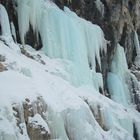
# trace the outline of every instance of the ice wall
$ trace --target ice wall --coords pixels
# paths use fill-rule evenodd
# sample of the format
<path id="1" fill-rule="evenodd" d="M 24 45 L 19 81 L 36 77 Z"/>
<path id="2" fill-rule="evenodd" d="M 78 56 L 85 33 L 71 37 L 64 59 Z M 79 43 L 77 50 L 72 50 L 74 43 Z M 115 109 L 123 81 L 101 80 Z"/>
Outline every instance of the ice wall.
<path id="1" fill-rule="evenodd" d="M 118 44 L 115 54 L 112 61 L 111 67 L 111 71 L 108 75 L 108 83 L 109 91 L 111 94 L 111 98 L 117 102 L 118 102 L 126 106 L 130 104 L 131 102 L 130 94 L 128 86 L 126 83 L 126 82 L 128 79 L 130 74 L 128 68 L 125 55 L 123 47 L 122 47 Z"/>
<path id="2" fill-rule="evenodd" d="M 23 1 L 18 0 L 18 20 L 20 32 L 20 36 L 23 43 L 25 43 L 24 38 L 29 28 L 29 23 L 33 27 L 34 33 L 39 32 L 42 40 L 43 46 L 42 50 L 50 57 L 55 58 L 60 58 L 71 61 L 71 66 L 66 69 L 70 73 L 71 77 L 70 82 L 78 86 L 81 85 L 92 85 L 96 82 L 93 82 L 93 75 L 95 74 L 96 64 L 96 59 L 101 68 L 100 55 L 100 51 L 104 50 L 105 52 L 106 46 L 106 42 L 102 31 L 99 26 L 95 25 L 80 18 L 75 14 L 65 7 L 64 11 L 60 10 L 57 6 L 49 1 L 37 0 L 32 1 L 26 0 L 21 0 Z"/>
<path id="3" fill-rule="evenodd" d="M 124 51 L 123 47 L 122 47 L 118 44 L 115 54 L 112 61 L 111 68 L 111 72 L 109 72 L 107 82 L 108 82 L 108 86 L 109 92 L 111 95 L 111 99 L 112 99 L 117 102 L 127 107 L 131 107 L 132 106 L 131 95 L 129 89 L 128 81 L 130 81 L 130 75 L 131 75 L 128 69 L 128 68 Z M 128 130 L 132 135 L 133 133 L 133 121 L 131 120 L 123 120 L 125 121 L 120 121 L 120 124 L 125 128 L 130 130 Z"/>

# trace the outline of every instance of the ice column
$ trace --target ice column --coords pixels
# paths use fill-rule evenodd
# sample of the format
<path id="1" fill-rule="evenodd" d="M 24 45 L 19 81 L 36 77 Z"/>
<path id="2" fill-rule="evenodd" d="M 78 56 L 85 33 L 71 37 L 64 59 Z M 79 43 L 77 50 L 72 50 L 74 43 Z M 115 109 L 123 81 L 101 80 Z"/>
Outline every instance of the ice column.
<path id="1" fill-rule="evenodd" d="M 2 35 L 5 36 L 11 36 L 10 26 L 7 12 L 3 5 L 0 4 L 0 23 L 2 31 Z"/>

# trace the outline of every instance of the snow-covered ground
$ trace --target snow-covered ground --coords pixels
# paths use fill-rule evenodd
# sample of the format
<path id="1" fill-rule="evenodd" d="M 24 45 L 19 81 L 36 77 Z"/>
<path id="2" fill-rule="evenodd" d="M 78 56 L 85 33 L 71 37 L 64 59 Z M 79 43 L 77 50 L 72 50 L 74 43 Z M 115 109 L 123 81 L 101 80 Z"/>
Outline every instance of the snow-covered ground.
<path id="1" fill-rule="evenodd" d="M 32 59 L 22 54 L 18 45 L 14 44 L 14 47 L 9 44 L 7 47 L 1 40 L 0 43 L 0 54 L 5 56 L 6 61 L 1 63 L 9 69 L 0 73 L 0 129 L 0 138 L 7 140 L 13 138 L 13 140 L 20 139 L 28 139 L 26 127 L 25 122 L 24 113 L 22 105 L 27 98 L 31 103 L 37 100 L 38 97 L 42 97 L 47 107 L 45 111 L 43 112 L 44 116 L 43 121 L 38 121 L 38 117 L 43 117 L 39 116 L 37 111 L 34 112 L 34 117 L 29 119 L 29 122 L 36 119 L 38 123 L 47 123 L 43 124 L 46 129 L 47 127 L 52 139 L 58 139 L 65 140 L 69 139 L 80 140 L 91 140 L 95 139 L 102 140 L 112 140 L 125 139 L 127 140 L 132 139 L 133 133 L 133 123 L 135 123 L 136 127 L 140 127 L 140 114 L 132 109 L 123 107 L 122 105 L 116 103 L 100 94 L 92 87 L 81 87 L 77 88 L 71 85 L 68 81 L 64 80 L 69 74 L 64 69 L 68 62 L 64 64 L 63 60 L 51 59 L 44 55 L 44 53 L 40 51 L 36 51 L 32 49 L 28 46 L 26 51 L 35 58 L 40 58 L 38 59 Z M 13 115 L 14 111 L 12 108 L 14 104 L 17 104 L 21 115 L 22 121 L 20 122 L 25 127 L 22 127 L 24 133 L 21 134 L 17 125 L 16 117 Z M 99 126 L 102 125 L 106 131 L 105 131 Z M 40 59 L 46 63 L 41 63 Z M 97 121 L 99 118 L 100 124 Z M 35 111 L 35 105 L 34 108 Z"/>

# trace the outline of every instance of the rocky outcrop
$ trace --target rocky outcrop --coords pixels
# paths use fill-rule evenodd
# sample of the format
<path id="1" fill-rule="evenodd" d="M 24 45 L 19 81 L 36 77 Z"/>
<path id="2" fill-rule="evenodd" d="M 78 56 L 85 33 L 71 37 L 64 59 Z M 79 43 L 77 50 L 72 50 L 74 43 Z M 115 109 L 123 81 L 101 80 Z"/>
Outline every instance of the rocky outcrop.
<path id="1" fill-rule="evenodd" d="M 18 128 L 19 126 L 20 132 L 23 135 L 24 132 L 21 124 L 25 123 L 30 140 L 48 140 L 50 137 L 50 131 L 46 121 L 43 113 L 45 113 L 47 108 L 45 103 L 42 97 L 38 97 L 35 101 L 31 102 L 27 97 L 23 103 L 23 105 L 13 104 L 14 116 L 16 117 L 17 123 Z"/>
<path id="2" fill-rule="evenodd" d="M 2 72 L 8 69 L 1 63 L 0 64 L 0 72 Z"/>
<path id="3" fill-rule="evenodd" d="M 5 65 L 1 62 L 4 62 L 6 58 L 2 55 L 0 55 L 0 72 L 2 72 L 8 69 L 5 67 L 7 66 L 3 66 Z"/>
<path id="4" fill-rule="evenodd" d="M 6 56 L 0 55 L 0 62 L 4 62 L 6 58 L 4 57 Z"/>

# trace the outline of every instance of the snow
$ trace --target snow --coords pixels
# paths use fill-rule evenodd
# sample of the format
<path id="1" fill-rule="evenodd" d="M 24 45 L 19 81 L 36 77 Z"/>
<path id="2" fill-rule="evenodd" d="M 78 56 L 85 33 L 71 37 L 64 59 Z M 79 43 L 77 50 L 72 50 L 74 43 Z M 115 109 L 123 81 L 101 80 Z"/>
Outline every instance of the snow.
<path id="1" fill-rule="evenodd" d="M 41 127 L 43 127 L 47 133 L 48 132 L 50 135 L 50 131 L 49 128 L 47 124 L 42 118 L 39 114 L 34 115 L 36 116 L 30 117 L 29 118 L 29 123 L 33 124 L 35 128 L 36 127 L 41 125 Z"/>
<path id="2" fill-rule="evenodd" d="M 28 46 L 28 52 L 35 56 L 40 55 L 41 59 L 46 63 L 45 65 L 39 62 L 40 61 L 33 60 L 21 54 L 19 50 L 12 48 L 9 43 L 10 47 L 6 46 L 0 41 L 0 46 L 1 54 L 6 57 L 6 62 L 2 63 L 7 66 L 8 70 L 4 72 L 0 73 L 0 89 L 1 93 L 0 104 L 2 108 L 7 107 L 8 110 L 12 111 L 11 105 L 16 102 L 20 107 L 23 101 L 27 98 L 32 102 L 34 102 L 38 96 L 42 96 L 46 105 L 47 105 L 47 109 L 44 113 L 45 120 L 40 119 L 38 118 L 42 117 L 37 114 L 33 117 L 29 118 L 32 123 L 35 119 L 40 124 L 50 131 L 51 135 L 51 139 L 57 139 L 64 140 L 71 139 L 78 140 L 80 139 L 91 140 L 95 139 L 102 140 L 106 139 L 111 140 L 121 140 L 128 139 L 133 140 L 132 136 L 131 127 L 130 127 L 134 122 L 138 124 L 140 123 L 140 116 L 137 112 L 132 109 L 126 108 L 119 104 L 115 103 L 109 99 L 98 93 L 98 91 L 92 87 L 87 86 L 76 88 L 66 81 L 62 79 L 61 74 L 59 75 L 54 74 L 51 72 L 60 67 L 60 63 L 65 64 L 63 60 L 59 60 L 59 64 L 57 59 L 51 59 L 44 55 L 42 51 L 37 52 Z M 24 126 L 24 118 L 22 122 L 23 124 L 24 135 L 21 135 L 16 125 L 14 117 L 13 119 L 7 118 L 7 113 L 2 114 L 2 116 L 7 119 L 1 123 L 7 124 L 5 122 L 11 120 L 9 125 L 13 124 L 15 126 L 9 126 L 9 129 L 12 129 L 10 137 L 11 136 L 17 139 L 23 139 L 27 140 L 29 138 L 26 134 L 26 126 Z M 95 119 L 98 114 L 98 106 L 100 106 L 101 116 L 104 126 L 110 131 L 104 131 Z M 20 71 L 23 67 L 29 71 L 30 71 L 30 76 L 26 73 Z M 2 138 L 6 138 L 9 134 L 6 133 L 6 136 L 2 136 Z M 22 115 L 22 109 L 19 109 L 21 113 Z M 52 64 L 56 66 L 48 66 Z M 91 111 L 94 110 L 95 114 Z M 49 69 L 46 71 L 44 70 Z"/>

